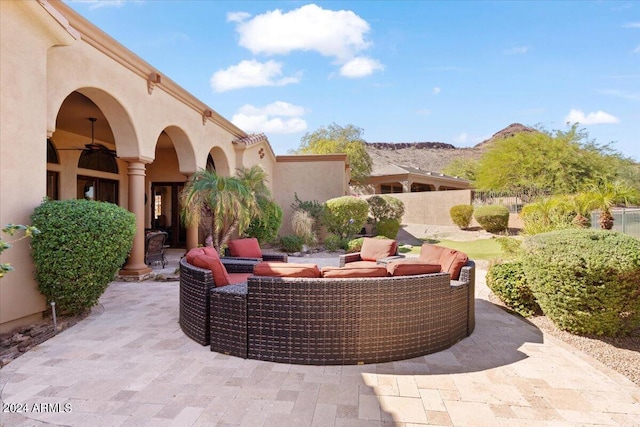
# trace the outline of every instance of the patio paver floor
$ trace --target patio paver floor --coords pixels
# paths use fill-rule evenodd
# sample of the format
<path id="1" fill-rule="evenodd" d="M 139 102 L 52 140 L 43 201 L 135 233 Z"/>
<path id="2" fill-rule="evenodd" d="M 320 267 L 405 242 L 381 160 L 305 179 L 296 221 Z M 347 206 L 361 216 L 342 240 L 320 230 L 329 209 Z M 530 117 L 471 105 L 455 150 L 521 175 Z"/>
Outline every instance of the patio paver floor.
<path id="1" fill-rule="evenodd" d="M 489 303 L 483 270 L 477 271 L 476 332 L 447 350 L 406 361 L 359 366 L 302 366 L 247 360 L 215 353 L 184 336 L 178 324 L 178 282 L 113 282 L 90 317 L 37 347 L 0 370 L 0 396 L 4 404 L 18 405 L 28 413 L 0 412 L 1 426 L 67 425 L 84 426 L 370 426 L 396 425 L 494 426 L 551 425 L 555 426 L 640 425 L 640 387 L 588 356 Z M 305 262 L 333 263 L 338 260 L 304 258 Z"/>

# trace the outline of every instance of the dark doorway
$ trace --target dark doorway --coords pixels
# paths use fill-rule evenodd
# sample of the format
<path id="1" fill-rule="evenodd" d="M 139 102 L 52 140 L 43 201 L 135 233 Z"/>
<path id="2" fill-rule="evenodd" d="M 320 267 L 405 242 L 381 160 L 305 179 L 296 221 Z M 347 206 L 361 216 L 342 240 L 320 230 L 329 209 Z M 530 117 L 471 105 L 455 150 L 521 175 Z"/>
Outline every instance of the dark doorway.
<path id="1" fill-rule="evenodd" d="M 168 182 L 154 182 L 151 187 L 152 193 L 151 220 L 152 228 L 168 232 L 167 244 L 174 248 L 182 248 L 186 247 L 186 230 L 180 219 L 180 214 L 181 208 L 179 195 L 184 186 L 184 183 Z"/>

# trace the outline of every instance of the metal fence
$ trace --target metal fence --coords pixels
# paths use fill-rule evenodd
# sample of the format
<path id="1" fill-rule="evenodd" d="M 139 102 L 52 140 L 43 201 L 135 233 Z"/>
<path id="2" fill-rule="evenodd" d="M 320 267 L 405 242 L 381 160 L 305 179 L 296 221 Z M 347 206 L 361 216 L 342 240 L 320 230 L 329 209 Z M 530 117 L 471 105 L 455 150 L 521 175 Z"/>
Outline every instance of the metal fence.
<path id="1" fill-rule="evenodd" d="M 532 198 L 531 196 L 523 193 L 491 191 L 480 191 L 474 190 L 472 193 L 472 203 L 474 206 L 483 205 L 500 205 L 505 206 L 509 209 L 510 213 L 518 213 L 522 210 L 523 205 L 530 202 Z"/>
<path id="2" fill-rule="evenodd" d="M 621 232 L 636 237 L 640 238 L 640 208 L 626 208 L 622 209 L 616 209 L 611 211 L 614 219 L 614 223 L 613 230 Z M 600 211 L 594 211 L 591 215 L 591 220 L 592 228 L 599 228 L 598 220 L 600 215 Z"/>

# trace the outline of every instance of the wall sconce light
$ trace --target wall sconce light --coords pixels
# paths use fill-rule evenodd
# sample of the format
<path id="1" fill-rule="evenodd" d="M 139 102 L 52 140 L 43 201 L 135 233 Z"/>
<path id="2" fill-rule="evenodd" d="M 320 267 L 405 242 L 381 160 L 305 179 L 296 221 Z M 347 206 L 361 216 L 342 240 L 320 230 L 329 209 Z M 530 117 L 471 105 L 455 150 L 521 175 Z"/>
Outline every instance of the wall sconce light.
<path id="1" fill-rule="evenodd" d="M 202 114 L 203 126 L 206 122 L 206 119 L 209 118 L 210 118 L 213 116 L 213 112 L 211 110 L 207 109 L 205 109 Z"/>
<path id="2" fill-rule="evenodd" d="M 161 84 L 162 76 L 159 74 L 154 72 L 149 74 L 147 82 L 148 84 L 148 93 L 151 94 L 154 88 L 157 84 Z"/>

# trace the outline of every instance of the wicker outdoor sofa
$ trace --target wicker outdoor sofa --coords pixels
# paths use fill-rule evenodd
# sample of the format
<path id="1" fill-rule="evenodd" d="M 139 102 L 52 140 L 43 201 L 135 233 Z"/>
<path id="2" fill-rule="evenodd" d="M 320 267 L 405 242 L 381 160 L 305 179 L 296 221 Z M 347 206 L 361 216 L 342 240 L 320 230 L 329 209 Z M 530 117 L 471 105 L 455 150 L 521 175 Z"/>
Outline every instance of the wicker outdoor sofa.
<path id="1" fill-rule="evenodd" d="M 249 276 L 246 282 L 215 288 L 211 270 L 195 267 L 182 258 L 180 264 L 180 325 L 186 335 L 203 345 L 209 345 L 212 351 L 245 358 L 286 363 L 318 365 L 338 365 L 374 363 L 408 359 L 446 349 L 472 333 L 475 326 L 474 298 L 475 280 L 475 264 L 471 260 L 463 267 L 458 280 L 450 280 L 449 272 L 403 276 L 355 278 L 289 278 Z M 235 265 L 248 270 L 247 263 Z"/>

